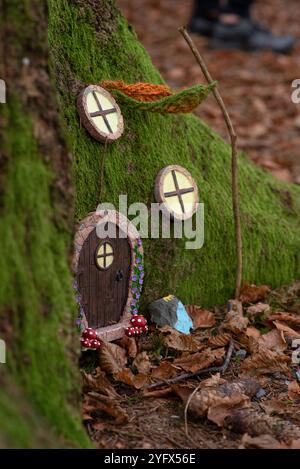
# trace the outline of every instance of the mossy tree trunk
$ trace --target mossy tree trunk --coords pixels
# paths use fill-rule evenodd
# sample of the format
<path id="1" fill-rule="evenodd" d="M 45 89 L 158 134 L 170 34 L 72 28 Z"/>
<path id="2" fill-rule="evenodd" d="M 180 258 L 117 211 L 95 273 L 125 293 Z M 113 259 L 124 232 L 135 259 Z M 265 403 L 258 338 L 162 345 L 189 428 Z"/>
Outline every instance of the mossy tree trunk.
<path id="1" fill-rule="evenodd" d="M 183 301 L 207 305 L 225 301 L 233 295 L 236 258 L 231 200 L 231 174 L 230 147 L 193 115 L 160 115 L 136 111 L 122 105 L 125 123 L 125 132 L 123 137 L 106 149 L 104 185 L 102 189 L 102 201 L 113 202 L 117 207 L 119 194 L 128 194 L 128 202 L 152 202 L 155 177 L 160 169 L 169 164 L 179 164 L 187 168 L 197 180 L 201 200 L 205 205 L 205 245 L 200 251 L 184 250 L 182 241 L 164 240 L 145 240 L 146 281 L 145 300 L 170 292 L 177 294 Z M 78 220 L 95 208 L 99 202 L 101 161 L 104 156 L 104 147 L 89 137 L 84 129 L 80 127 L 75 104 L 76 95 L 86 84 L 97 83 L 106 79 L 121 79 L 126 82 L 147 81 L 162 84 L 162 79 L 133 31 L 115 7 L 115 2 L 110 0 L 75 0 L 68 2 L 49 0 L 49 37 L 52 74 L 58 92 L 61 111 L 68 130 L 74 158 L 74 180 L 76 189 L 75 216 Z M 243 279 L 259 283 L 268 283 L 273 286 L 288 282 L 300 274 L 300 256 L 299 251 L 300 189 L 275 182 L 273 177 L 254 166 L 245 157 L 240 157 L 239 169 L 245 267 Z"/>
<path id="2" fill-rule="evenodd" d="M 60 119 L 48 69 L 47 10 L 45 2 L 38 1 L 0 0 L 1 41 L 2 50 L 0 75 L 7 83 L 7 104 L 1 104 L 1 186 L 0 231 L 1 235 L 0 254 L 1 279 L 0 284 L 0 338 L 5 339 L 7 347 L 7 365 L 0 364 L 0 446 L 26 447 L 45 446 L 91 446 L 80 420 L 80 380 L 77 364 L 79 348 L 75 324 L 76 309 L 73 298 L 72 279 L 69 269 L 74 221 L 74 192 L 71 174 L 72 170 L 70 155 L 63 134 L 60 129 Z"/>
<path id="3" fill-rule="evenodd" d="M 0 419 L 0 445 L 59 445 L 55 435 L 62 435 L 62 444 L 87 446 L 88 442 L 79 420 L 79 395 L 80 387 L 76 366 L 78 348 L 74 326 L 76 310 L 73 304 L 72 281 L 69 264 L 74 222 L 84 217 L 97 206 L 101 189 L 102 201 L 114 203 L 118 207 L 118 194 L 128 194 L 128 203 L 141 202 L 152 203 L 155 176 L 161 168 L 169 164 L 179 164 L 187 168 L 197 181 L 201 200 L 205 205 L 205 245 L 198 251 L 184 249 L 185 240 L 144 240 L 146 276 L 144 302 L 172 292 L 188 303 L 207 305 L 225 302 L 234 292 L 235 255 L 234 232 L 231 202 L 230 147 L 193 115 L 159 115 L 134 111 L 122 105 L 126 131 L 122 138 L 107 148 L 93 140 L 80 125 L 75 105 L 76 96 L 85 85 L 108 79 L 121 79 L 127 82 L 145 81 L 159 83 L 163 81 L 135 34 L 116 8 L 113 0 L 48 0 L 47 4 L 38 0 L 1 0 L 1 36 L 4 43 L 1 76 L 8 84 L 8 103 L 1 106 L 1 243 L 0 247 L 1 271 L 0 295 L 1 313 L 1 334 L 9 345 L 7 373 L 1 364 Z M 300 275 L 300 189 L 280 183 L 241 156 L 239 163 L 242 227 L 244 250 L 244 280 L 276 286 L 289 282 Z M 20 399 L 16 408 L 7 404 L 8 389 L 17 385 L 23 387 L 38 415 L 45 416 L 45 428 L 51 428 L 51 438 L 42 441 L 35 439 L 37 423 L 28 418 Z M 100 166 L 105 153 L 104 187 L 100 188 Z M 20 432 L 15 431 L 11 421 L 19 422 Z"/>

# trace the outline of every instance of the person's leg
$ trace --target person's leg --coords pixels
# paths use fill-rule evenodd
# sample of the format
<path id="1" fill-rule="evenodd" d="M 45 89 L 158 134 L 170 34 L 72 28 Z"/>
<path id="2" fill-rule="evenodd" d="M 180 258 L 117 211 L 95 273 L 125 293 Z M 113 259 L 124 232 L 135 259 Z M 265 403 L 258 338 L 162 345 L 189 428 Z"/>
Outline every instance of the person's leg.
<path id="1" fill-rule="evenodd" d="M 249 0 L 228 0 L 226 4 L 222 4 L 220 11 L 218 22 L 214 25 L 211 44 L 215 48 L 235 48 L 245 50 L 273 50 L 274 52 L 285 53 L 289 51 L 294 46 L 294 39 L 290 36 L 275 36 L 268 30 L 252 20 L 250 8 L 253 1 Z"/>
<path id="2" fill-rule="evenodd" d="M 215 18 L 218 16 L 219 10 L 219 0 L 196 0 L 194 3 L 194 7 L 193 16 L 196 17 L 200 17 L 209 19 L 211 18 Z"/>
<path id="3" fill-rule="evenodd" d="M 228 0 L 227 4 L 223 5 L 220 12 L 224 13 L 236 15 L 240 17 L 247 18 L 251 17 L 250 16 L 250 7 L 253 2 L 253 0 Z"/>
<path id="4" fill-rule="evenodd" d="M 194 0 L 194 7 L 191 19 L 188 28 L 190 32 L 194 32 L 203 35 L 208 36 L 212 36 L 213 27 L 217 20 L 219 15 L 220 9 L 220 4 L 219 0 Z"/>

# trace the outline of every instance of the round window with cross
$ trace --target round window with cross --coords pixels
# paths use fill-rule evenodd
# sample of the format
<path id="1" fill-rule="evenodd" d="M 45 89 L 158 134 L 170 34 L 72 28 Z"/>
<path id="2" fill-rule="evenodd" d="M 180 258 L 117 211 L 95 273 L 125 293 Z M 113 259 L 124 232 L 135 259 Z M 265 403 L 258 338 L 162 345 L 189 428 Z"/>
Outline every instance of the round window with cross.
<path id="1" fill-rule="evenodd" d="M 174 218 L 184 220 L 192 217 L 197 208 L 197 204 L 199 200 L 198 195 L 198 189 L 196 183 L 189 172 L 183 167 L 176 165 L 172 165 L 164 168 L 160 171 L 156 179 L 155 188 L 155 195 L 156 201 L 162 204 L 164 209 Z"/>
<path id="2" fill-rule="evenodd" d="M 110 142 L 115 140 L 121 136 L 124 129 L 123 118 L 119 107 L 111 94 L 101 87 L 96 85 L 90 85 L 81 92 L 78 98 L 77 103 L 78 111 L 83 125 L 96 140 L 103 142 Z"/>
<path id="3" fill-rule="evenodd" d="M 96 264 L 98 268 L 102 270 L 106 270 L 112 266 L 114 259 L 114 251 L 112 246 L 109 242 L 105 241 L 100 244 L 96 252 Z"/>

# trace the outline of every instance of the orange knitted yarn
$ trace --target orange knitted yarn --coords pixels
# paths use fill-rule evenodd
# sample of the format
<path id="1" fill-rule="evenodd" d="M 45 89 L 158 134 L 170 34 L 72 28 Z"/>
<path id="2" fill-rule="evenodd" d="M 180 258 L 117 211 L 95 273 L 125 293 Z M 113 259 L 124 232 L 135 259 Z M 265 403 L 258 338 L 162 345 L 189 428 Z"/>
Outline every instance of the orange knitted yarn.
<path id="1" fill-rule="evenodd" d="M 133 109 L 150 112 L 163 113 L 188 113 L 193 111 L 197 106 L 203 102 L 211 91 L 216 85 L 216 81 L 208 85 L 199 84 L 174 93 L 166 85 L 159 85 L 148 83 L 141 83 L 127 84 L 122 81 L 113 81 L 107 80 L 100 83 L 103 88 L 107 89 L 115 96 L 118 101 L 124 103 Z"/>
<path id="2" fill-rule="evenodd" d="M 122 81 L 115 81 L 105 80 L 99 84 L 104 88 L 110 90 L 118 90 L 131 97 L 138 101 L 142 101 L 147 102 L 155 101 L 167 96 L 171 96 L 172 94 L 171 90 L 167 86 L 141 82 L 132 84 L 127 84 Z"/>

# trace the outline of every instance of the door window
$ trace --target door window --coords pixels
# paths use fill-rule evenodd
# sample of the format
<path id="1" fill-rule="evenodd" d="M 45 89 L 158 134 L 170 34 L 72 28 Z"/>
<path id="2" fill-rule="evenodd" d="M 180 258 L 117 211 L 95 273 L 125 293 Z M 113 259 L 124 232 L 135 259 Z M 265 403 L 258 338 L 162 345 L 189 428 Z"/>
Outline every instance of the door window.
<path id="1" fill-rule="evenodd" d="M 104 270 L 110 268 L 113 262 L 114 258 L 114 253 L 112 245 L 108 242 L 102 242 L 98 247 L 96 253 L 96 264 L 99 269 Z"/>

